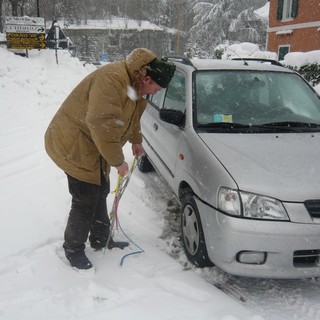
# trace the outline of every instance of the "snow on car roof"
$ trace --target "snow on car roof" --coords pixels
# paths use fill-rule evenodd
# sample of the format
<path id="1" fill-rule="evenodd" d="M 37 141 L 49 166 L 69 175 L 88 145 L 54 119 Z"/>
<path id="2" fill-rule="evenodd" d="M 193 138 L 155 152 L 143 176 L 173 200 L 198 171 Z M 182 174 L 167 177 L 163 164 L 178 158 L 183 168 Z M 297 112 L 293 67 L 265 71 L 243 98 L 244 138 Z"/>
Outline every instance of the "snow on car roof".
<path id="1" fill-rule="evenodd" d="M 292 72 L 288 69 L 280 66 L 274 65 L 269 62 L 265 62 L 250 60 L 242 59 L 244 60 L 229 60 L 207 59 L 190 59 L 194 67 L 199 70 L 223 69 L 227 69 L 234 70 L 232 69 L 245 70 L 258 70 L 273 71 Z"/>

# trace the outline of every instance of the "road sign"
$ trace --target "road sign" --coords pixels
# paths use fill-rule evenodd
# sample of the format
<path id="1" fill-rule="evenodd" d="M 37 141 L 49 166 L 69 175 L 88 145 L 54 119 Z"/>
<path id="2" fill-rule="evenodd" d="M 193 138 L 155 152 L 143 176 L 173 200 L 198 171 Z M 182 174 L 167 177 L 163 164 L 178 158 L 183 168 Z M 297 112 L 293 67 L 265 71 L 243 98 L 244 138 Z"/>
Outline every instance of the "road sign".
<path id="1" fill-rule="evenodd" d="M 46 48 L 45 35 L 45 31 L 44 18 L 36 17 L 31 17 L 26 16 L 22 17 L 5 17 L 5 28 L 7 39 L 7 48 L 14 49 L 42 49 Z"/>
<path id="2" fill-rule="evenodd" d="M 69 44 L 66 36 L 63 31 L 60 27 L 58 23 L 54 20 L 50 29 L 48 32 L 46 39 L 46 43 L 48 48 L 56 49 L 60 48 L 63 49 L 67 49 Z"/>
<path id="3" fill-rule="evenodd" d="M 45 29 L 44 18 L 36 17 L 29 17 L 26 16 L 22 17 L 6 17 L 5 20 L 5 31 L 8 33 L 45 33 Z"/>
<path id="4" fill-rule="evenodd" d="M 43 34 L 21 33 L 7 33 L 7 47 L 13 49 L 44 49 L 46 48 L 45 35 Z"/>

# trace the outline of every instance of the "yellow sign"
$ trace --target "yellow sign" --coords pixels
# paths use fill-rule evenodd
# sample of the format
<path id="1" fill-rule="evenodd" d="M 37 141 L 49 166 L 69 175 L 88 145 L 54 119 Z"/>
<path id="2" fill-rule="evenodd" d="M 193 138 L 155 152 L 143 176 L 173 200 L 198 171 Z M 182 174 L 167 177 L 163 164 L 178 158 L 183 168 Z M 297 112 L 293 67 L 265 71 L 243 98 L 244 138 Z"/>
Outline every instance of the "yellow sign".
<path id="1" fill-rule="evenodd" d="M 45 34 L 35 33 L 8 33 L 6 34 L 7 38 L 7 48 L 16 49 L 46 49 Z"/>

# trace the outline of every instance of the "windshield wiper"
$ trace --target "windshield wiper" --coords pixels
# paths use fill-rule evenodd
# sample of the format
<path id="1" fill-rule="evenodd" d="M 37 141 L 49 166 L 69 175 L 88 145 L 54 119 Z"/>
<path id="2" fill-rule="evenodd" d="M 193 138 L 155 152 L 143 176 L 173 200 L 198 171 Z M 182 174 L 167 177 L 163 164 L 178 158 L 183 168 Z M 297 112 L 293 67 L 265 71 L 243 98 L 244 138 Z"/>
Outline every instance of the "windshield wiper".
<path id="1" fill-rule="evenodd" d="M 276 129 L 288 131 L 300 132 L 304 130 L 309 130 L 320 129 L 320 124 L 315 123 L 303 122 L 284 121 L 282 122 L 276 122 L 268 123 L 260 125 L 255 125 L 260 128 Z"/>
<path id="2" fill-rule="evenodd" d="M 275 122 L 263 124 L 250 124 L 230 123 L 226 122 L 216 123 L 198 124 L 197 128 L 201 130 L 211 130 L 224 131 L 229 132 L 234 130 L 238 132 L 238 131 L 251 133 L 266 132 L 301 132 L 316 131 L 320 131 L 320 124 L 315 123 L 303 122 L 284 121 L 282 122 Z"/>
<path id="3" fill-rule="evenodd" d="M 252 125 L 247 125 L 236 123 L 223 122 L 219 123 L 214 123 L 198 124 L 197 128 L 231 128 L 229 129 L 238 128 L 250 128 L 251 126 Z"/>

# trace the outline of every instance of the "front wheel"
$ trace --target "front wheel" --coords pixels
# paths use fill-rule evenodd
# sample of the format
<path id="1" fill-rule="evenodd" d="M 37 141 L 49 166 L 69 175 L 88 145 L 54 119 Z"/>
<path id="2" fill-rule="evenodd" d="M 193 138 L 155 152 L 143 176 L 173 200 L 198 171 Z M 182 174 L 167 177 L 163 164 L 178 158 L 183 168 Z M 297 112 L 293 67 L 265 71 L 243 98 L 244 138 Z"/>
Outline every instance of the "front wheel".
<path id="1" fill-rule="evenodd" d="M 183 199 L 182 206 L 181 224 L 182 230 L 182 240 L 184 249 L 186 254 L 189 261 L 196 266 L 201 268 L 213 266 L 213 264 L 210 260 L 208 256 L 202 227 L 199 212 L 193 195 L 189 194 Z"/>
<path id="2" fill-rule="evenodd" d="M 154 167 L 153 166 L 149 160 L 146 154 L 144 154 L 138 158 L 137 165 L 140 172 L 146 173 L 154 171 Z"/>

